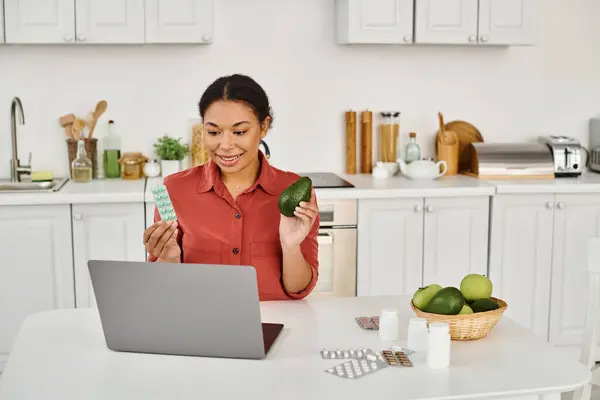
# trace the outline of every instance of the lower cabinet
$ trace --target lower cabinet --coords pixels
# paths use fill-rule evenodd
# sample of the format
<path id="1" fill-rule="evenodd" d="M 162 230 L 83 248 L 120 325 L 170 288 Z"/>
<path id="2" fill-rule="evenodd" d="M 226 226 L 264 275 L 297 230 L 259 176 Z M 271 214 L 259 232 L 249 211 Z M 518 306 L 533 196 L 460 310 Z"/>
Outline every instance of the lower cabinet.
<path id="1" fill-rule="evenodd" d="M 34 313 L 57 309 L 74 308 L 75 304 L 71 231 L 71 211 L 69 205 L 42 205 L 38 206 L 0 206 L 0 252 L 2 259 L 0 266 L 0 372 L 2 371 L 20 328 L 25 318 Z"/>
<path id="2" fill-rule="evenodd" d="M 79 204 L 73 205 L 72 215 L 73 221 L 73 234 L 76 307 L 81 308 L 96 307 L 96 302 L 90 278 L 87 264 L 89 260 L 138 261 L 146 261 L 146 256 L 143 241 L 143 234 L 145 227 L 144 203 L 134 203 Z"/>
<path id="3" fill-rule="evenodd" d="M 462 279 L 468 273 L 487 273 L 488 246 L 489 196 L 478 197 L 438 198 L 369 199 L 359 201 L 358 222 L 358 265 L 357 292 L 358 296 L 376 295 L 412 295 L 417 288 L 432 283 L 437 283 L 443 286 L 459 286 Z"/>
<path id="4" fill-rule="evenodd" d="M 581 343 L 588 298 L 587 241 L 589 237 L 600 235 L 600 194 L 543 194 L 539 195 L 497 195 L 493 202 L 490 244 L 490 274 L 494 285 L 494 293 L 508 302 L 508 308 L 505 314 L 554 345 L 579 347 Z"/>

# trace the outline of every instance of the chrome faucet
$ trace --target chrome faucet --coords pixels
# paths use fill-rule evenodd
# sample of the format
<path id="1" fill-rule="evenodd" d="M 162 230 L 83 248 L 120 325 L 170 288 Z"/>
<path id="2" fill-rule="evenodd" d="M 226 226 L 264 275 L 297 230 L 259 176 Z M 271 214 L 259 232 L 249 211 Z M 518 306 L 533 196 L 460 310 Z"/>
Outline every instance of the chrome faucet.
<path id="1" fill-rule="evenodd" d="M 23 107 L 21 101 L 18 97 L 14 97 L 11 103 L 11 141 L 12 145 L 11 172 L 11 182 L 22 182 L 22 175 L 27 175 L 31 176 L 31 153 L 29 153 L 29 164 L 21 166 L 18 158 L 17 137 L 17 123 L 16 116 L 17 110 L 19 115 L 19 124 L 23 125 L 25 122 Z"/>

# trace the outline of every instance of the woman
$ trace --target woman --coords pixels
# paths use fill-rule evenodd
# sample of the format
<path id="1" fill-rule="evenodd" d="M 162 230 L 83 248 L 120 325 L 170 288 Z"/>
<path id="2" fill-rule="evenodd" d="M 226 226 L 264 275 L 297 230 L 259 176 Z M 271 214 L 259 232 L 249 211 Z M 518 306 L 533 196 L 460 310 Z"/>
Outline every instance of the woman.
<path id="1" fill-rule="evenodd" d="M 263 89 L 251 78 L 239 74 L 219 78 L 207 88 L 199 103 L 199 110 L 204 126 L 204 142 L 210 157 L 209 163 L 168 176 L 164 181 L 170 195 L 178 220 L 170 223 L 161 221 L 156 208 L 154 218 L 155 223 L 144 232 L 144 243 L 150 260 L 168 263 L 186 263 L 252 265 L 256 270 L 260 300 L 302 299 L 313 290 L 318 278 L 318 254 L 317 235 L 319 224 L 318 210 L 314 189 L 309 202 L 302 202 L 296 209 L 294 218 L 280 215 L 277 198 L 285 188 L 298 179 L 298 175 L 280 170 L 270 165 L 259 148 L 261 139 L 265 137 L 273 121 L 268 98 Z"/>

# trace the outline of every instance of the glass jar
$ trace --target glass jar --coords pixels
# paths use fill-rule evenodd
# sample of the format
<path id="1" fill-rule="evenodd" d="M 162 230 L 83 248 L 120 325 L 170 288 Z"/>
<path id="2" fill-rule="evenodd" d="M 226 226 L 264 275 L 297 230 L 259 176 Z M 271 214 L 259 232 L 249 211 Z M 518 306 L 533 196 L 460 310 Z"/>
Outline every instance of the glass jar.
<path id="1" fill-rule="evenodd" d="M 144 156 L 139 152 L 129 152 L 124 154 L 119 161 L 121 168 L 121 179 L 129 180 L 133 180 L 140 179 L 144 177 L 143 169 L 145 164 L 148 160 L 148 158 Z"/>

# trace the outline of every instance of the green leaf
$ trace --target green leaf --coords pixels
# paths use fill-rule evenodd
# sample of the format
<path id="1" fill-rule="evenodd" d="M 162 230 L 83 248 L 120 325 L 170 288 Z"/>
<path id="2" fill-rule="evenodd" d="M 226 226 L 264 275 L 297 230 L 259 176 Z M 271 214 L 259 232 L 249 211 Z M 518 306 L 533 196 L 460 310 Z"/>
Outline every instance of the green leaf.
<path id="1" fill-rule="evenodd" d="M 153 145 L 156 155 L 162 160 L 175 160 L 182 161 L 189 152 L 189 145 L 181 143 L 181 138 L 176 139 L 172 138 L 165 134 L 162 138 L 158 138 L 157 142 Z"/>

